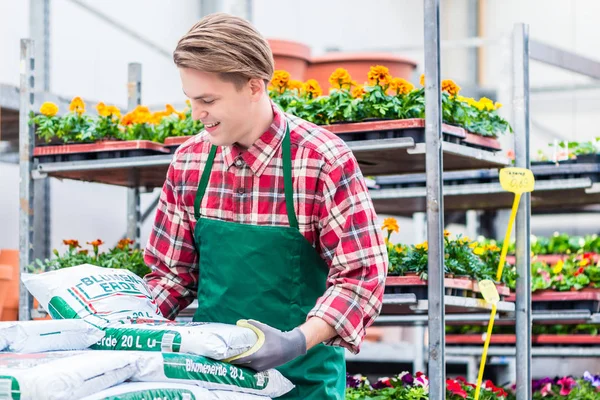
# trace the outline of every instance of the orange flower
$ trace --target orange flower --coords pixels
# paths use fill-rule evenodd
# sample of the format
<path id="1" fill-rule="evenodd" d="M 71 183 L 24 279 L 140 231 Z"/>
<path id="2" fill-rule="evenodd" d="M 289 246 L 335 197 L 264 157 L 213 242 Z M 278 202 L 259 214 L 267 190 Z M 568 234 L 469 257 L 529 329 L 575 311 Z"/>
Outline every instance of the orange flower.
<path id="1" fill-rule="evenodd" d="M 76 113 L 80 115 L 84 113 L 85 111 L 85 104 L 83 100 L 79 97 L 75 97 L 71 102 L 69 108 L 70 111 Z"/>
<path id="2" fill-rule="evenodd" d="M 134 243 L 134 241 L 128 238 L 124 239 L 122 239 L 118 242 L 117 247 L 118 249 L 123 250 L 127 249 L 128 247 Z"/>
<path id="3" fill-rule="evenodd" d="M 289 72 L 282 70 L 276 70 L 271 81 L 272 86 L 280 93 L 282 93 L 287 89 L 291 76 L 290 76 Z"/>
<path id="4" fill-rule="evenodd" d="M 79 244 L 78 240 L 71 239 L 69 240 L 63 240 L 63 244 L 66 245 L 67 245 L 72 249 L 76 248 L 80 248 L 81 247 Z"/>
<path id="5" fill-rule="evenodd" d="M 49 102 L 44 102 L 40 108 L 40 113 L 46 116 L 55 116 L 58 112 L 58 107 L 55 103 Z"/>
<path id="6" fill-rule="evenodd" d="M 110 114 L 106 105 L 102 102 L 101 102 L 97 104 L 96 109 L 97 111 L 99 116 L 106 117 L 110 115 Z"/>
<path id="7" fill-rule="evenodd" d="M 349 73 L 346 69 L 342 68 L 337 68 L 331 75 L 329 78 L 329 82 L 334 89 L 342 89 L 348 86 L 348 88 L 354 83 Z"/>
<path id="8" fill-rule="evenodd" d="M 363 85 L 356 85 L 352 90 L 352 97 L 355 98 L 362 98 L 366 92 Z"/>
<path id="9" fill-rule="evenodd" d="M 94 246 L 99 246 L 104 244 L 104 243 L 101 239 L 97 239 L 91 242 L 85 242 L 88 244 Z"/>
<path id="10" fill-rule="evenodd" d="M 398 95 L 404 95 L 409 93 L 414 89 L 414 85 L 406 80 L 402 78 L 393 78 L 390 82 L 389 88 L 392 92 L 393 94 Z"/>
<path id="11" fill-rule="evenodd" d="M 322 95 L 322 91 L 320 86 L 318 82 L 314 79 L 310 79 L 304 83 L 303 88 L 304 93 L 310 98 L 313 99 L 318 97 Z"/>
<path id="12" fill-rule="evenodd" d="M 386 230 L 390 232 L 399 232 L 399 227 L 396 219 L 394 218 L 385 218 L 383 223 L 382 230 Z"/>
<path id="13" fill-rule="evenodd" d="M 459 92 L 461 88 L 452 80 L 450 79 L 446 79 L 441 82 L 442 90 L 446 92 L 452 96 L 456 96 Z"/>
<path id="14" fill-rule="evenodd" d="M 170 104 L 166 104 L 166 108 L 165 111 L 166 115 L 170 115 L 174 113 L 176 113 L 176 111 L 172 105 Z"/>
<path id="15" fill-rule="evenodd" d="M 369 71 L 368 76 L 369 84 L 373 86 L 378 85 L 384 88 L 388 86 L 391 80 L 391 76 L 387 67 L 378 65 L 376 66 L 372 66 Z"/>
<path id="16" fill-rule="evenodd" d="M 108 114 L 112 116 L 117 116 L 115 117 L 119 118 L 121 117 L 121 113 L 118 107 L 112 105 L 106 107 Z"/>
<path id="17" fill-rule="evenodd" d="M 303 84 L 301 81 L 292 79 L 288 81 L 288 86 L 287 86 L 289 90 L 297 90 L 298 92 L 298 93 L 302 90 Z"/>

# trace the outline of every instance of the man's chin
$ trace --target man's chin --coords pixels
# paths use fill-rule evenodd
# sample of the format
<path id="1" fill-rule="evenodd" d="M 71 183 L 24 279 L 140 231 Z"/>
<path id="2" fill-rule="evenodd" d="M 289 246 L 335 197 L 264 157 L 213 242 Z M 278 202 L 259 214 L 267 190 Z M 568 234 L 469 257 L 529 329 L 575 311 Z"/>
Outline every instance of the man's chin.
<path id="1" fill-rule="evenodd" d="M 231 146 L 233 143 L 229 140 L 219 137 L 211 136 L 209 133 L 208 137 L 209 141 L 212 145 L 219 146 Z"/>

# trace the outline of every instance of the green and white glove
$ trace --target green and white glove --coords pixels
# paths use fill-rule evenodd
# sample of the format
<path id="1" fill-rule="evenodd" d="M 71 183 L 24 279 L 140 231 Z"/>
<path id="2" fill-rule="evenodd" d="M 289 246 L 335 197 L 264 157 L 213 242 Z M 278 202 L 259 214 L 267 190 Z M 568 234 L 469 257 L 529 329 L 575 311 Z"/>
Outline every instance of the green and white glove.
<path id="1" fill-rule="evenodd" d="M 240 320 L 236 325 L 249 328 L 257 334 L 258 338 L 257 344 L 245 353 L 227 360 L 232 364 L 250 368 L 260 372 L 281 366 L 306 353 L 307 349 L 306 339 L 302 331 L 298 328 L 288 332 L 284 332 L 254 320 Z"/>

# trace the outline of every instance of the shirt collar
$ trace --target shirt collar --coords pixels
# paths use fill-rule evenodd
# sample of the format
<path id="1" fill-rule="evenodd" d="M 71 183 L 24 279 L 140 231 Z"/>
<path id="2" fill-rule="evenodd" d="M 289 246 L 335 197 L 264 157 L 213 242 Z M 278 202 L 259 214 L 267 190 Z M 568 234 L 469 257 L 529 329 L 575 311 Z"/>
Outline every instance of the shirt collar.
<path id="1" fill-rule="evenodd" d="M 243 160 L 249 167 L 256 176 L 260 176 L 264 171 L 281 145 L 285 134 L 287 121 L 284 112 L 275 104 L 271 101 L 274 116 L 272 124 L 267 131 L 263 133 L 255 143 L 249 148 L 245 150 L 236 145 L 222 147 L 224 162 L 227 170 L 234 164 L 237 159 Z"/>

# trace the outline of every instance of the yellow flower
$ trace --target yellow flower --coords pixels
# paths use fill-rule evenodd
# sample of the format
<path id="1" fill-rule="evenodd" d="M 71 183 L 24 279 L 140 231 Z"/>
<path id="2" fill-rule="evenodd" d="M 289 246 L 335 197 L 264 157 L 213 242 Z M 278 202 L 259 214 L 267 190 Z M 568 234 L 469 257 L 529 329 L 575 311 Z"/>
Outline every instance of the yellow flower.
<path id="1" fill-rule="evenodd" d="M 459 92 L 461 88 L 452 80 L 450 79 L 446 79 L 441 82 L 442 90 L 446 92 L 452 96 L 456 96 Z"/>
<path id="2" fill-rule="evenodd" d="M 498 246 L 491 244 L 493 245 L 486 246 L 486 251 L 488 251 L 497 252 L 501 250 Z"/>
<path id="3" fill-rule="evenodd" d="M 428 242 L 426 241 L 420 244 L 418 244 L 414 247 L 418 250 L 421 250 L 428 251 Z"/>
<path id="4" fill-rule="evenodd" d="M 314 79 L 310 79 L 304 83 L 303 88 L 304 93 L 311 98 L 316 98 L 322 95 L 322 91 L 320 86 L 318 82 Z"/>
<path id="5" fill-rule="evenodd" d="M 581 260 L 579 264 L 582 267 L 584 267 L 590 264 L 590 260 L 586 258 L 585 258 Z"/>
<path id="6" fill-rule="evenodd" d="M 103 117 L 106 117 L 110 115 L 110 114 L 106 105 L 102 102 L 101 102 L 97 104 L 96 109 L 99 115 Z"/>
<path id="7" fill-rule="evenodd" d="M 185 100 L 186 105 L 189 107 L 191 107 L 191 102 L 188 98 L 187 100 Z"/>
<path id="8" fill-rule="evenodd" d="M 479 255 L 480 256 L 484 254 L 485 250 L 483 247 L 476 247 L 473 251 L 473 252 L 475 255 Z"/>
<path id="9" fill-rule="evenodd" d="M 287 71 L 281 70 L 276 70 L 271 81 L 272 86 L 276 89 L 277 89 L 279 93 L 283 93 L 287 87 L 290 80 L 290 75 Z"/>
<path id="10" fill-rule="evenodd" d="M 350 87 L 353 82 L 349 73 L 346 69 L 341 68 L 337 68 L 331 75 L 329 78 L 329 82 L 333 88 L 338 89 L 342 89 L 346 86 Z"/>
<path id="11" fill-rule="evenodd" d="M 425 75 L 423 74 L 421 74 L 419 82 L 421 86 L 425 86 Z"/>
<path id="12" fill-rule="evenodd" d="M 563 269 L 564 265 L 564 261 L 562 260 L 558 260 L 558 261 L 552 269 L 552 272 L 555 274 L 559 274 Z"/>
<path id="13" fill-rule="evenodd" d="M 479 103 L 481 107 L 482 108 L 477 107 L 481 110 L 485 109 L 486 110 L 491 111 L 495 110 L 495 106 L 493 101 L 485 97 L 484 97 L 479 100 Z"/>
<path id="14" fill-rule="evenodd" d="M 174 113 L 176 113 L 176 111 L 172 105 L 170 104 L 166 104 L 165 111 L 166 115 L 170 115 Z"/>
<path id="15" fill-rule="evenodd" d="M 351 93 L 353 98 L 362 98 L 366 92 L 363 85 L 358 85 L 353 88 Z"/>
<path id="16" fill-rule="evenodd" d="M 385 218 L 383 223 L 382 230 L 386 230 L 392 232 L 399 232 L 399 227 L 396 219 L 394 218 Z"/>
<path id="17" fill-rule="evenodd" d="M 55 103 L 49 102 L 44 102 L 40 108 L 40 113 L 46 116 L 55 116 L 58 112 L 58 107 Z"/>
<path id="18" fill-rule="evenodd" d="M 399 95 L 404 95 L 409 93 L 414 89 L 414 85 L 406 80 L 402 78 L 393 78 L 390 82 L 389 88 L 394 94 Z"/>
<path id="19" fill-rule="evenodd" d="M 444 237 L 449 237 L 451 233 L 447 230 L 444 230 Z"/>
<path id="20" fill-rule="evenodd" d="M 478 247 L 478 243 L 477 242 L 473 242 L 469 244 L 469 248 L 474 249 L 477 247 Z"/>
<path id="21" fill-rule="evenodd" d="M 404 251 L 404 247 L 399 245 L 396 245 L 394 249 L 396 252 L 400 253 Z"/>
<path id="22" fill-rule="evenodd" d="M 69 108 L 70 111 L 76 113 L 80 115 L 84 113 L 85 111 L 85 104 L 83 100 L 79 97 L 75 97 L 71 102 Z"/>
<path id="23" fill-rule="evenodd" d="M 502 103 L 496 102 L 495 104 L 495 108 L 496 110 L 502 107 L 503 105 Z"/>
<path id="24" fill-rule="evenodd" d="M 301 81 L 292 79 L 288 82 L 288 88 L 289 90 L 293 90 L 295 89 L 299 92 L 300 92 L 303 86 L 303 84 Z"/>
<path id="25" fill-rule="evenodd" d="M 121 113 L 118 107 L 111 105 L 112 106 L 107 106 L 107 111 L 109 116 L 110 115 L 115 116 L 120 118 L 121 117 Z"/>
<path id="26" fill-rule="evenodd" d="M 369 71 L 368 76 L 369 84 L 373 86 L 378 85 L 384 88 L 388 86 L 391 80 L 391 76 L 387 67 L 378 65 L 376 66 L 372 66 Z"/>

